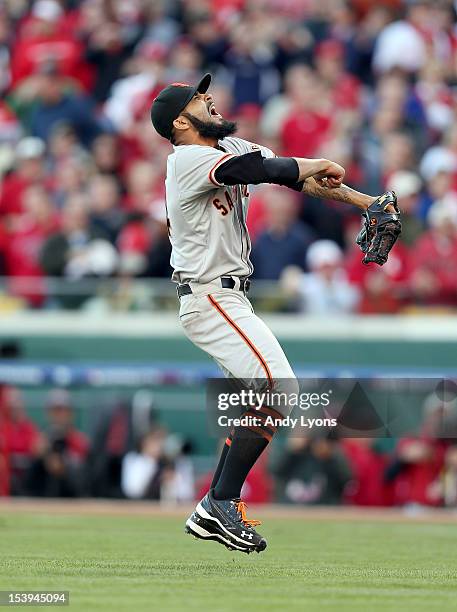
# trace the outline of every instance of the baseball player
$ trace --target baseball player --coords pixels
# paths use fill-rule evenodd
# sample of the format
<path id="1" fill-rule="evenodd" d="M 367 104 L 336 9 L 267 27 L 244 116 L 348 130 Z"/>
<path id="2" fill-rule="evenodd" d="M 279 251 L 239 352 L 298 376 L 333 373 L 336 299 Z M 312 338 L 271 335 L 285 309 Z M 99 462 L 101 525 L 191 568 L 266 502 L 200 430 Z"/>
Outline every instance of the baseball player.
<path id="1" fill-rule="evenodd" d="M 270 390 L 288 380 L 288 391 L 299 389 L 293 371 L 278 341 L 263 321 L 255 314 L 247 295 L 253 268 L 249 258 L 251 245 L 246 223 L 249 200 L 249 186 L 264 183 L 278 184 L 310 195 L 352 204 L 365 214 L 365 224 L 357 240 L 365 254 L 364 262 L 384 263 L 401 229 L 396 197 L 392 191 L 377 198 L 358 192 L 343 184 L 345 172 L 340 165 L 326 159 L 314 159 L 278 157 L 268 148 L 234 137 L 236 124 L 225 119 L 218 113 L 209 89 L 212 75 L 206 74 L 196 86 L 174 82 L 159 93 L 151 106 L 151 120 L 156 131 L 173 144 L 173 153 L 168 157 L 166 179 L 166 201 L 169 232 L 172 248 L 171 263 L 180 303 L 179 318 L 185 333 L 191 341 L 214 359 L 226 375 L 244 381 L 263 380 Z M 266 424 L 274 416 L 283 416 L 286 412 L 265 405 L 255 412 L 257 426 L 234 428 L 226 441 L 209 491 L 186 522 L 186 530 L 197 538 L 217 541 L 230 549 L 249 553 L 266 549 L 266 541 L 255 529 L 259 521 L 247 519 L 245 505 L 240 498 L 242 486 L 249 471 L 270 442 L 276 428 Z"/>

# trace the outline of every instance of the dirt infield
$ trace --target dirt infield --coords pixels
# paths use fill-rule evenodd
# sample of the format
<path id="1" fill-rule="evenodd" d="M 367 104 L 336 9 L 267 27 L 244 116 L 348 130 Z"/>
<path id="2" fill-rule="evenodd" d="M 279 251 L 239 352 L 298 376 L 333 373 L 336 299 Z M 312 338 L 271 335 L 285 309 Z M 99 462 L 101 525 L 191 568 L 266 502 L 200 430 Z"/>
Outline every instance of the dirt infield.
<path id="1" fill-rule="evenodd" d="M 41 500 L 26 498 L 1 498 L 0 503 L 0 514 L 25 513 L 70 514 L 120 516 L 185 517 L 193 510 L 193 505 L 173 505 L 149 502 L 118 500 Z M 304 507 L 277 505 L 253 506 L 252 511 L 265 519 L 270 518 L 275 518 L 328 521 L 354 521 L 434 523 L 457 523 L 457 510 L 414 508 L 416 509 L 366 508 L 345 506 L 341 507 Z"/>

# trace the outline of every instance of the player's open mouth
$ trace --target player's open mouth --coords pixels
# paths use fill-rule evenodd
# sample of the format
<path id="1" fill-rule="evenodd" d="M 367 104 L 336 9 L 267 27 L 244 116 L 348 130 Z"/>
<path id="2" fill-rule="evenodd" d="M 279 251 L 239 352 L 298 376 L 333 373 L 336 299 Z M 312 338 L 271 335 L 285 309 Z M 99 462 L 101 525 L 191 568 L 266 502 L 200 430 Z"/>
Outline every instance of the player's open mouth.
<path id="1" fill-rule="evenodd" d="M 211 104 L 208 109 L 210 115 L 212 116 L 219 117 L 221 116 L 217 111 L 214 104 Z"/>

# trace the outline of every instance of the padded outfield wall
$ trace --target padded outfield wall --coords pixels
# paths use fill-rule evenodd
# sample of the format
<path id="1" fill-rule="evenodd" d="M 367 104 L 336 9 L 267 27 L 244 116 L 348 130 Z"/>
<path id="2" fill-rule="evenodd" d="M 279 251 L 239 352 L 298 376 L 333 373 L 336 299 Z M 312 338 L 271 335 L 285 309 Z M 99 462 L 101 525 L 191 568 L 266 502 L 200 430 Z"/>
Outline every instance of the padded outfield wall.
<path id="1" fill-rule="evenodd" d="M 457 365 L 457 317 L 434 316 L 424 317 L 349 317 L 335 320 L 286 315 L 271 315 L 264 318 L 280 340 L 292 364 L 325 364 L 438 368 L 451 368 Z M 17 339 L 23 348 L 23 357 L 30 360 L 71 361 L 131 361 L 147 363 L 158 362 L 209 362 L 207 357 L 185 338 L 175 315 L 166 313 L 95 316 L 47 313 L 26 314 L 0 317 L 0 339 Z"/>

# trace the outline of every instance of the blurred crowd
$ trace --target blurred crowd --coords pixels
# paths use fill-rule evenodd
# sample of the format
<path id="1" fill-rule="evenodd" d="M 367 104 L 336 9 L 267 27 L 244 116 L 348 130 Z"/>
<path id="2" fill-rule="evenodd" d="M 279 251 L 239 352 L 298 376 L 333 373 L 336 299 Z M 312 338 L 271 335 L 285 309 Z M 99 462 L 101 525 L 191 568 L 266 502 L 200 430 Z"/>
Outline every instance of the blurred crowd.
<path id="1" fill-rule="evenodd" d="M 255 278 L 279 282 L 290 311 L 329 313 L 392 313 L 428 308 L 453 309 L 457 308 L 457 275 L 454 264 L 457 254 L 457 20 L 454 0 L 110 0 L 0 0 L 0 275 L 9 277 L 9 292 L 20 297 L 25 307 L 44 308 L 55 304 L 52 295 L 44 296 L 40 283 L 45 276 L 75 280 L 86 278 L 170 277 L 169 253 L 164 201 L 165 160 L 172 147 L 152 130 L 149 115 L 151 102 L 162 87 L 172 82 L 195 82 L 205 70 L 214 74 L 213 94 L 219 113 L 238 122 L 240 137 L 267 145 L 279 155 L 330 158 L 344 165 L 348 184 L 374 195 L 393 188 L 398 194 L 403 214 L 403 234 L 384 268 L 362 265 L 354 241 L 361 216 L 348 206 L 309 199 L 283 188 L 261 187 L 254 190 L 249 218 Z M 22 278 L 32 279 L 35 292 L 16 282 Z M 59 302 L 62 307 L 79 307 L 80 299 Z"/>
<path id="2" fill-rule="evenodd" d="M 178 503 L 201 498 L 208 490 L 214 469 L 202 474 L 197 461 L 192 440 L 170 432 L 160 422 L 148 390 L 137 391 L 131 401 L 120 401 L 99 412 L 97 421 L 90 438 L 76 428 L 75 419 L 79 409 L 77 400 L 64 389 L 55 389 L 48 394 L 45 409 L 46 421 L 41 428 L 28 416 L 25 397 L 17 387 L 0 386 L 0 495 L 74 498 L 81 497 L 123 498 Z M 440 398 L 435 393 L 424 399 L 422 422 L 402 439 L 374 438 L 338 438 L 335 432 L 316 431 L 306 437 L 291 431 L 278 439 L 252 469 L 241 494 L 246 501 L 256 503 L 274 502 L 308 505 L 328 505 L 393 506 L 409 508 L 457 506 L 457 446 L 456 437 L 457 401 Z"/>
<path id="3" fill-rule="evenodd" d="M 147 499 L 177 502 L 193 499 L 194 493 L 193 465 L 188 456 L 191 449 L 189 442 L 167 431 L 156 419 L 149 391 L 138 391 L 131 401 L 110 402 L 105 409 L 99 406 L 98 417 L 90 438 L 76 428 L 74 400 L 66 390 L 56 389 L 51 391 L 45 401 L 46 422 L 40 427 L 28 416 L 24 394 L 17 388 L 0 384 L 0 495 L 73 498 L 86 497 Z"/>

